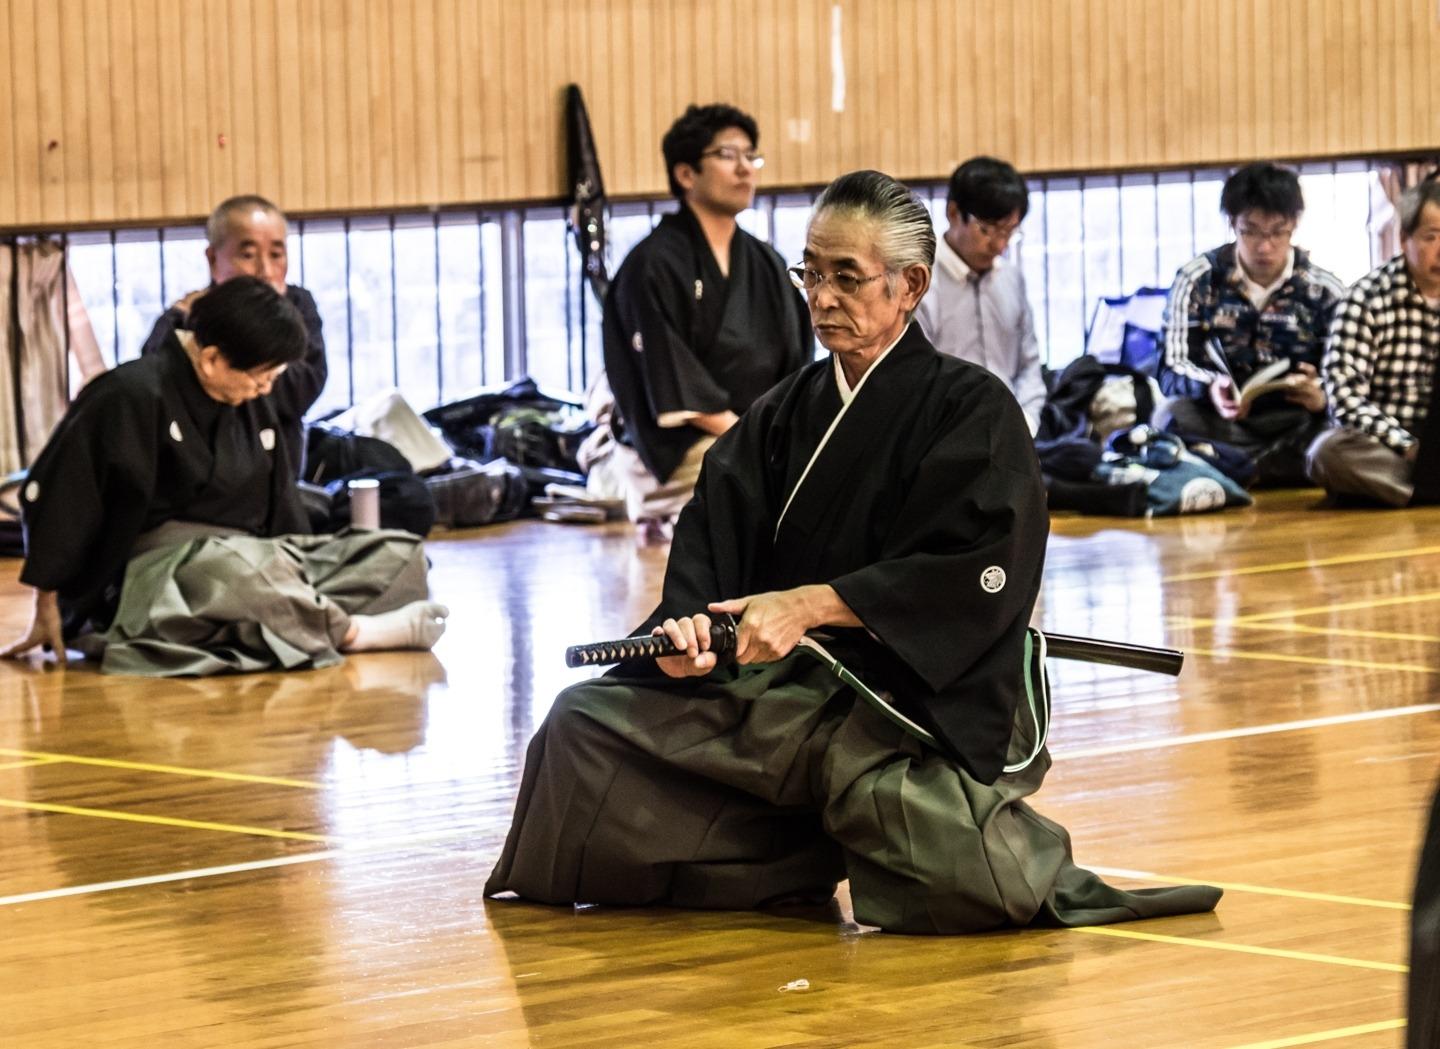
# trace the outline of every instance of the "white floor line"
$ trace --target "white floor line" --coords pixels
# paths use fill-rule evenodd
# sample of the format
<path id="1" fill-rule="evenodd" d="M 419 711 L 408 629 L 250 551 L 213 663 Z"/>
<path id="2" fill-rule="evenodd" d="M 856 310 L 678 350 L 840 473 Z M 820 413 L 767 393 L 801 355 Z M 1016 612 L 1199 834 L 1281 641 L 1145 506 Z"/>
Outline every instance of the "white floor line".
<path id="1" fill-rule="evenodd" d="M 145 886 L 326 861 L 347 854 L 398 851 L 411 847 L 422 847 L 428 843 L 464 837 L 477 833 L 473 827 L 462 830 L 439 831 L 421 835 L 377 839 L 320 851 L 247 862 L 163 873 L 154 875 L 4 896 L 0 896 L 0 907 Z"/>
<path id="2" fill-rule="evenodd" d="M 1051 748 L 1052 757 L 1066 760 L 1136 752 L 1283 732 L 1430 713 L 1440 711 L 1440 704 L 1422 704 L 1411 706 L 1239 728 L 1181 736 L 1167 737 L 1091 747 Z"/>

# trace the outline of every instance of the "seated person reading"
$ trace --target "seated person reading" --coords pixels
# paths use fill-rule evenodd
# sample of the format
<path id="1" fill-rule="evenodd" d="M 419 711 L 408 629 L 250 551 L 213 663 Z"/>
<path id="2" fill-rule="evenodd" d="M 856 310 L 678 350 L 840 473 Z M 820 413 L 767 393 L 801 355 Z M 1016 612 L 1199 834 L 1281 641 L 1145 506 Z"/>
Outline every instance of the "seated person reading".
<path id="1" fill-rule="evenodd" d="M 430 648 L 442 630 L 446 609 L 427 600 L 426 563 L 418 536 L 381 530 L 308 537 L 281 425 L 266 393 L 291 362 L 306 353 L 306 333 L 297 310 L 266 283 L 248 275 L 220 283 L 193 303 L 189 330 L 147 355 L 95 378 L 77 397 L 30 471 L 20 495 L 27 553 L 20 580 L 35 589 L 33 622 L 25 636 L 0 654 L 14 657 L 46 644 L 63 663 L 67 643 L 102 660 L 105 672 L 169 675 L 323 666 L 340 660 L 339 652 L 376 648 Z"/>
<path id="2" fill-rule="evenodd" d="M 1189 443 L 1220 441 L 1238 448 L 1254 469 L 1252 486 L 1308 486 L 1304 452 L 1326 425 L 1326 398 L 1317 374 L 1331 317 L 1345 289 L 1337 277 L 1311 262 L 1307 253 L 1290 242 L 1305 203 L 1296 173 L 1271 163 L 1254 163 L 1236 170 L 1224 183 L 1220 204 L 1236 236 L 1235 241 L 1202 254 L 1180 269 L 1171 288 L 1165 311 L 1158 381 L 1169 401 L 1159 414 L 1159 422 Z M 1241 394 L 1243 388 L 1265 368 L 1280 385 L 1254 400 Z"/>
<path id="3" fill-rule="evenodd" d="M 659 606 L 640 631 L 667 635 L 683 653 L 628 665 L 563 691 L 530 744 L 512 827 L 485 891 L 558 905 L 576 902 L 744 909 L 797 897 L 824 900 L 848 877 L 856 920 L 896 932 L 955 933 L 1040 922 L 1105 922 L 1210 909 L 1220 894 L 1207 886 L 1123 893 L 1072 863 L 1067 833 L 1021 800 L 1039 787 L 1049 762 L 1024 699 L 1028 627 L 1041 579 L 1049 523 L 1038 463 L 1022 410 L 999 377 L 978 366 L 937 352 L 911 317 L 930 284 L 936 239 L 930 213 L 903 185 L 877 171 L 843 175 L 823 192 L 809 225 L 803 262 L 793 269 L 820 341 L 831 352 L 764 394 L 707 453 L 695 495 L 678 520 Z M 936 739 L 933 746 L 886 718 L 797 646 L 807 632 L 823 628 L 833 636 L 826 646 Z M 710 645 L 710 616 L 739 616 L 736 661 L 719 665 Z"/>

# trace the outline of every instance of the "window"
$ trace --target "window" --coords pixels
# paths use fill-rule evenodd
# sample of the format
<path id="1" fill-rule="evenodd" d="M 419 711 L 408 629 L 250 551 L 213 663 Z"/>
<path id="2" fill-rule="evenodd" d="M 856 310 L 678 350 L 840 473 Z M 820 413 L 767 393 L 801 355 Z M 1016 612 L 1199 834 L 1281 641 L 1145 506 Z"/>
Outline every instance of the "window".
<path id="1" fill-rule="evenodd" d="M 295 221 L 290 236 L 290 278 L 314 294 L 324 325 L 331 376 L 316 412 L 339 408 L 396 385 L 419 410 L 527 374 L 549 390 L 581 393 L 602 367 L 600 307 L 580 273 L 579 252 L 558 206 L 511 211 L 469 211 Z M 1218 203 L 1225 170 L 1034 178 L 1023 240 L 1010 249 L 1011 262 L 1023 267 L 1044 360 L 1059 368 L 1083 352 L 1086 331 L 1099 297 L 1130 293 L 1143 286 L 1168 287 L 1177 269 L 1196 254 L 1231 239 Z M 71 264 L 103 351 L 111 363 L 134 357 L 164 306 L 208 281 L 203 228 L 186 227 L 70 235 Z M 1319 263 L 1350 283 L 1377 265 L 1377 237 L 1389 214 L 1375 162 L 1348 161 L 1302 165 L 1300 172 L 1308 207 L 1294 239 Z M 743 228 L 773 244 L 789 265 L 800 259 L 814 195 L 805 191 L 764 195 L 738 219 Z M 630 251 L 676 203 L 668 198 L 614 204 L 607 221 L 608 269 L 612 275 Z M 946 183 L 916 184 L 943 234 Z"/>

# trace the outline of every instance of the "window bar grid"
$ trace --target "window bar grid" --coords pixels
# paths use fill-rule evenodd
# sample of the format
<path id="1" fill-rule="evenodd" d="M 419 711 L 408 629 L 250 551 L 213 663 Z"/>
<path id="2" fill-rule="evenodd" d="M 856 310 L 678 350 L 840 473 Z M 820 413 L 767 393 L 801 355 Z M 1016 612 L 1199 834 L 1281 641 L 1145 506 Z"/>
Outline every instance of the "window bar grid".
<path id="1" fill-rule="evenodd" d="M 444 366 L 444 332 L 441 293 L 440 217 L 437 211 L 433 216 L 433 263 L 435 303 L 436 365 L 436 405 L 443 404 L 445 397 Z"/>
<path id="2" fill-rule="evenodd" d="M 396 264 L 395 231 L 396 225 L 395 214 L 391 213 L 388 218 L 388 241 L 390 265 L 390 285 L 392 344 L 392 382 L 397 388 L 400 384 L 398 334 L 398 300 Z"/>
<path id="3" fill-rule="evenodd" d="M 572 280 L 574 276 L 574 269 L 571 262 L 572 241 L 566 223 L 562 222 L 560 226 L 564 259 L 563 301 L 566 333 L 566 378 L 567 388 L 573 389 L 575 370 L 574 366 L 575 348 L 575 340 L 572 293 Z"/>
<path id="4" fill-rule="evenodd" d="M 1080 329 L 1082 333 L 1086 330 L 1088 322 L 1086 314 L 1086 305 L 1089 300 L 1089 291 L 1088 287 L 1089 269 L 1088 245 L 1086 237 L 1085 210 L 1084 206 L 1087 181 L 1085 175 L 1079 178 L 1080 236 L 1080 262 L 1081 294 L 1079 304 L 1080 315 L 1079 320 Z"/>
<path id="5" fill-rule="evenodd" d="M 482 387 L 488 383 L 488 300 L 486 286 L 484 234 L 485 224 L 483 212 L 477 209 L 475 216 L 477 231 L 477 247 L 478 263 L 477 272 L 479 303 L 479 331 L 480 377 Z"/>
<path id="6" fill-rule="evenodd" d="M 158 227 L 157 232 L 159 263 L 159 275 L 161 306 L 162 311 L 166 308 L 166 304 L 170 299 L 167 283 L 165 248 L 166 241 L 165 237 L 166 231 L 164 227 Z"/>
<path id="7" fill-rule="evenodd" d="M 353 405 L 355 400 L 355 380 L 354 357 L 354 316 L 352 290 L 351 218 L 346 217 L 343 224 L 345 288 L 347 377 L 348 391 L 348 403 Z"/>
<path id="8" fill-rule="evenodd" d="M 61 236 L 61 269 L 62 311 L 64 334 L 64 364 L 62 371 L 66 386 L 66 400 L 71 398 L 71 373 L 70 364 L 72 349 L 69 290 L 70 276 L 69 232 L 64 232 Z"/>
<path id="9" fill-rule="evenodd" d="M 112 315 L 114 319 L 112 326 L 112 358 L 117 365 L 120 361 L 119 354 L 119 298 L 117 248 L 117 231 L 113 229 L 109 232 L 109 241 L 111 268 L 111 293 Z"/>

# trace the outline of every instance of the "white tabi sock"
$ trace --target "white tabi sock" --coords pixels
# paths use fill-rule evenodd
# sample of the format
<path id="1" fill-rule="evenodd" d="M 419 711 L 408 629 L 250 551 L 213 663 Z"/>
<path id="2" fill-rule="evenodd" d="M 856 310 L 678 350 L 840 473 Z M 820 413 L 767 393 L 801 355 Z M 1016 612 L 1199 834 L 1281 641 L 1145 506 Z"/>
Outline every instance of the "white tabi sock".
<path id="1" fill-rule="evenodd" d="M 445 605 L 421 599 L 388 612 L 375 615 L 352 615 L 351 623 L 355 630 L 354 639 L 344 646 L 346 651 L 386 650 L 404 649 L 430 650 L 444 632 L 449 611 Z"/>

